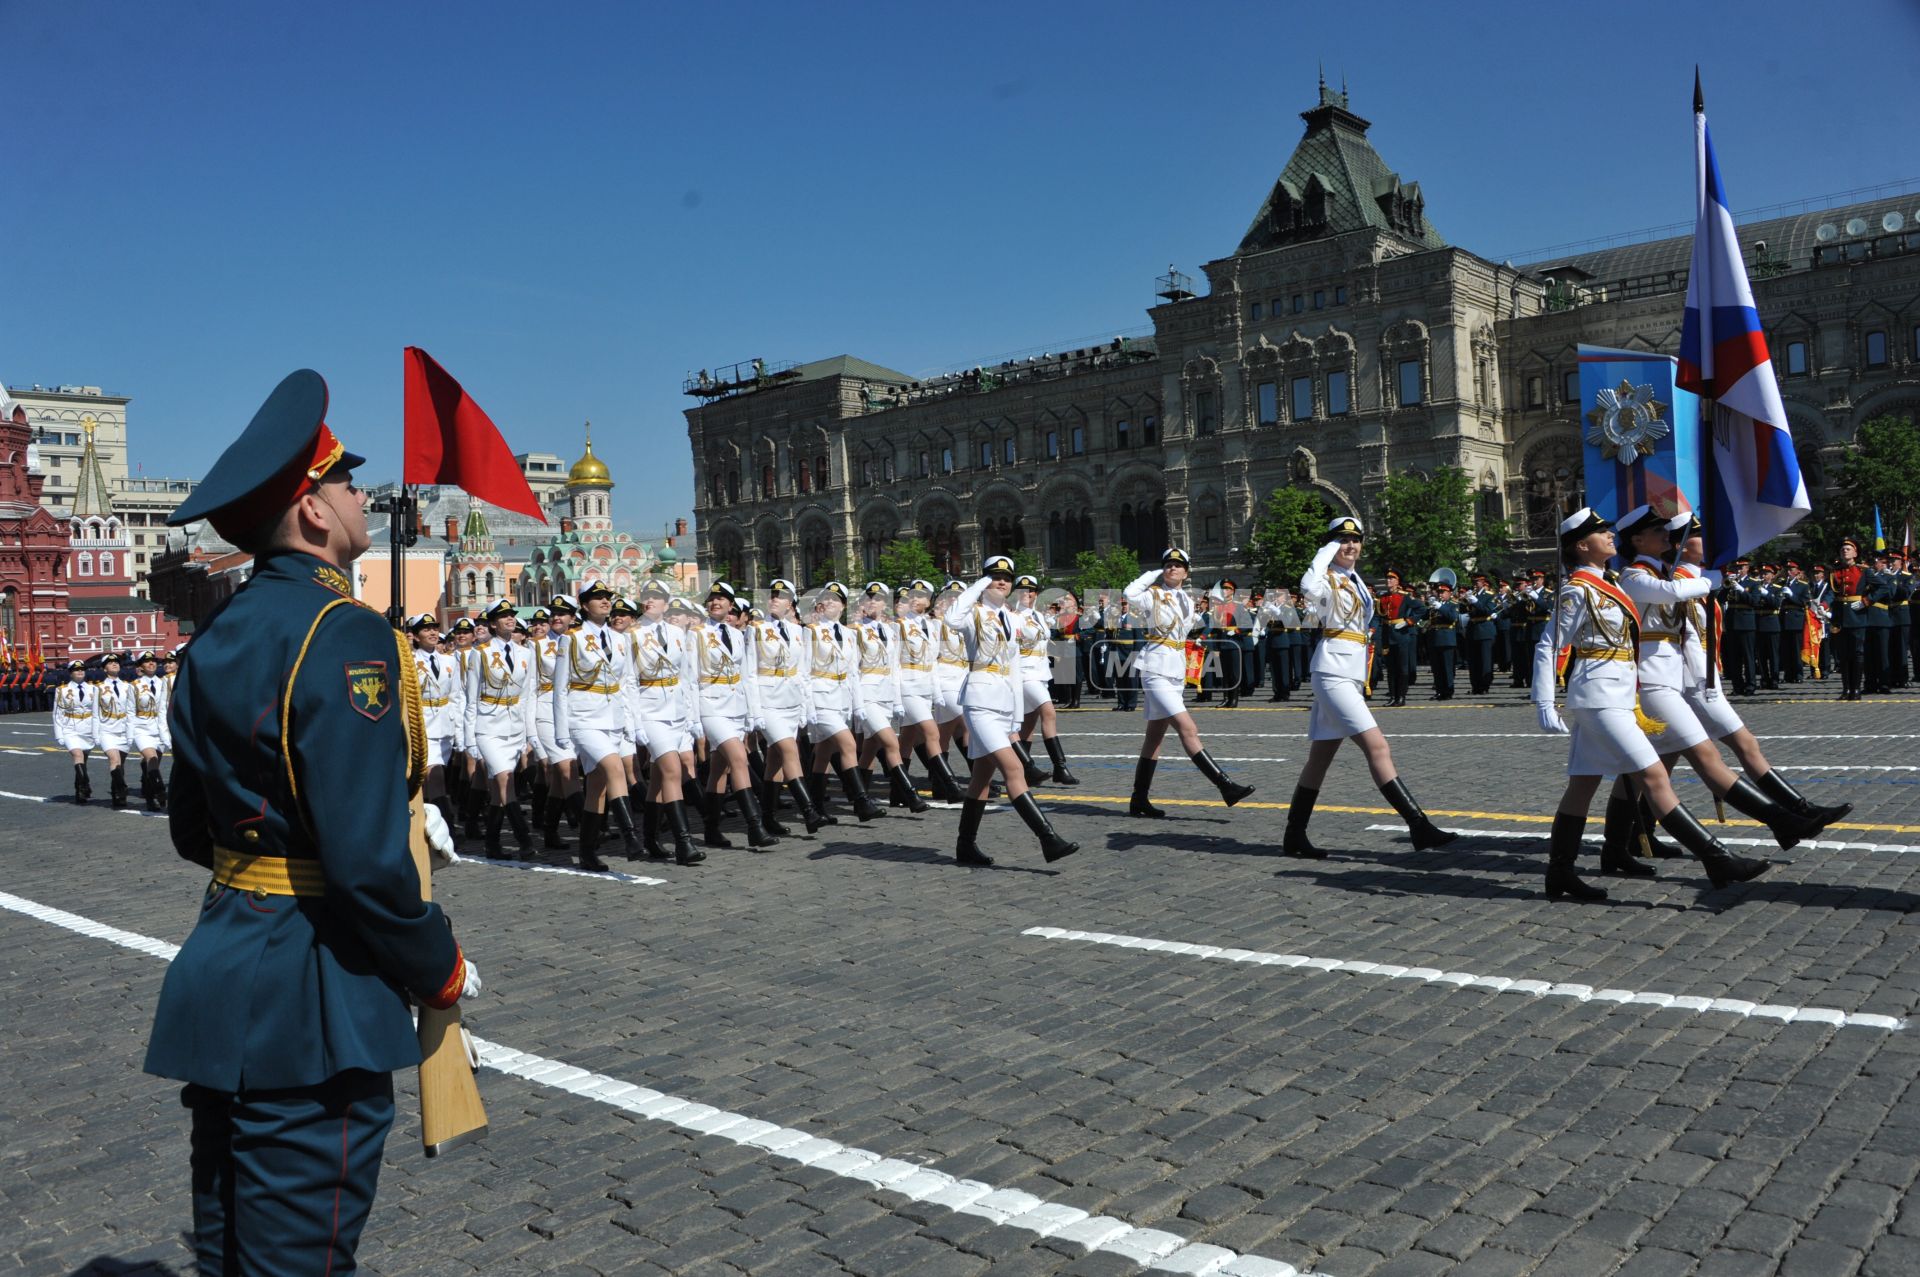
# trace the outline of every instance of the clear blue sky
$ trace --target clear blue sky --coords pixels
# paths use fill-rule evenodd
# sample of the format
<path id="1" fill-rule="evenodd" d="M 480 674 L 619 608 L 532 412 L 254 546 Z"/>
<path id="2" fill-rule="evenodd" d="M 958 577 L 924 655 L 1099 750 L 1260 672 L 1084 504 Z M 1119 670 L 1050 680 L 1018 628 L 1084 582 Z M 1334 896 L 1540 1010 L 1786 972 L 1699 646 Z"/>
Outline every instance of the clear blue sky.
<path id="1" fill-rule="evenodd" d="M 1348 88 L 1386 162 L 1423 185 L 1430 219 L 1451 242 L 1491 257 L 1689 218 L 1691 68 L 1701 62 L 1721 166 L 1736 210 L 1920 175 L 1910 97 L 1920 56 L 1920 3 L 1866 0 L 1826 13 L 1802 3 L 1535 4 L 992 4 L 312 3 L 307 0 L 0 0 L 5 122 L 0 128 L 0 373 L 12 384 L 88 383 L 133 396 L 131 458 L 149 474 L 201 475 L 283 373 L 306 364 L 329 377 L 334 427 L 370 460 L 368 479 L 397 478 L 402 346 L 425 346 L 488 408 L 513 445 L 577 457 L 585 418 L 618 480 L 620 522 L 648 536 L 693 505 L 680 380 L 690 371 L 757 357 L 801 361 L 849 352 L 914 374 L 1142 326 L 1155 274 L 1230 254 L 1301 133 L 1319 62 Z"/>

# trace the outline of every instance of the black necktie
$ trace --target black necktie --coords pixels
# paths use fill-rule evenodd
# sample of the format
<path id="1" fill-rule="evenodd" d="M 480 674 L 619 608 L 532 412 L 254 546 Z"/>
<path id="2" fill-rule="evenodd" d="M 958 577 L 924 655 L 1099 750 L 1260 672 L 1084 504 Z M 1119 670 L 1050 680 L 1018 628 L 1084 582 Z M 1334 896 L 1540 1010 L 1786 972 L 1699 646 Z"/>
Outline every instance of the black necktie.
<path id="1" fill-rule="evenodd" d="M 510 674 L 514 671 L 511 644 L 504 649 L 505 660 L 506 666 Z"/>
<path id="2" fill-rule="evenodd" d="M 1010 641 L 1012 634 L 1010 620 L 1005 610 L 1001 609 L 998 614 L 1002 624 L 1004 637 Z"/>
<path id="3" fill-rule="evenodd" d="M 435 679 L 438 679 L 437 659 L 434 655 L 430 654 L 429 659 L 430 669 Z"/>
<path id="4" fill-rule="evenodd" d="M 834 623 L 834 630 L 836 641 L 843 641 L 844 638 L 840 624 L 837 622 Z"/>
<path id="5" fill-rule="evenodd" d="M 728 627 L 724 625 L 720 627 L 720 634 L 725 648 L 730 655 L 732 654 L 731 641 Z"/>
<path id="6" fill-rule="evenodd" d="M 784 628 L 784 622 L 777 620 L 776 623 L 777 630 L 784 642 L 789 638 Z"/>

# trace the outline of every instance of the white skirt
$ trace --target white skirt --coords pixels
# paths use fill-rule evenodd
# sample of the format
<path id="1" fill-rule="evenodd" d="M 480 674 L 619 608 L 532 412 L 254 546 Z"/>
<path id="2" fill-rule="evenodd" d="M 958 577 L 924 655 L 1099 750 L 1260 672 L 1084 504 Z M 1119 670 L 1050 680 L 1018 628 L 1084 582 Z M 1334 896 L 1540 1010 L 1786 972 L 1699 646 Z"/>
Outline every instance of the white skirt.
<path id="1" fill-rule="evenodd" d="M 57 725 L 54 733 L 58 744 L 63 749 L 72 750 L 91 751 L 97 747 L 92 730 Z"/>
<path id="2" fill-rule="evenodd" d="M 625 740 L 624 731 L 590 727 L 576 727 L 571 730 L 571 740 L 575 755 L 584 770 L 590 771 L 598 767 L 605 759 L 622 757 L 633 750 L 631 744 Z"/>
<path id="3" fill-rule="evenodd" d="M 125 754 L 132 751 L 131 729 L 124 718 L 120 720 L 101 720 L 96 737 L 98 747 L 104 750 L 111 750 Z"/>
<path id="4" fill-rule="evenodd" d="M 475 744 L 487 775 L 491 776 L 516 771 L 525 741 L 521 739 L 510 737 L 496 737 L 476 734 Z"/>
<path id="5" fill-rule="evenodd" d="M 858 724 L 862 734 L 869 737 L 878 736 L 881 732 L 890 730 L 894 725 L 896 709 L 890 702 L 868 700 L 863 702 L 858 712 Z"/>
<path id="6" fill-rule="evenodd" d="M 900 721 L 906 724 L 917 724 L 933 719 L 934 707 L 931 697 L 912 694 L 903 694 L 900 717 Z"/>
<path id="7" fill-rule="evenodd" d="M 997 709 L 968 707 L 963 711 L 968 733 L 967 758 L 972 761 L 989 756 L 1009 747 L 1019 728 L 1019 718 L 1014 714 Z"/>
<path id="8" fill-rule="evenodd" d="M 951 667 L 943 666 L 936 676 L 935 694 L 933 700 L 933 717 L 937 724 L 944 724 L 960 720 L 964 714 L 964 708 L 961 703 L 961 692 L 965 679 L 965 670 L 956 670 L 951 676 L 944 672 Z"/>
<path id="9" fill-rule="evenodd" d="M 1022 685 L 1022 715 L 1030 714 L 1051 702 L 1050 685 L 1044 680 L 1034 681 L 1035 675 L 1024 675 Z"/>
<path id="10" fill-rule="evenodd" d="M 536 731 L 534 743 L 536 755 L 547 764 L 557 764 L 572 760 L 574 755 L 560 750 L 553 734 L 553 721 L 550 713 L 536 716 Z"/>
<path id="11" fill-rule="evenodd" d="M 808 738 L 816 745 L 829 740 L 835 736 L 850 731 L 848 720 L 844 712 L 838 708 L 824 709 L 816 708 L 814 715 L 807 725 Z"/>
<path id="12" fill-rule="evenodd" d="M 725 714 L 715 714 L 703 712 L 701 716 L 702 730 L 710 750 L 717 749 L 729 741 L 740 739 L 745 735 L 746 725 L 744 719 Z M 649 744 L 649 753 L 653 752 Z"/>
<path id="13" fill-rule="evenodd" d="M 161 725 L 157 719 L 136 719 L 131 732 L 131 744 L 135 750 L 143 751 L 150 749 L 158 751 L 167 748 Z"/>
<path id="14" fill-rule="evenodd" d="M 1708 736 L 1715 740 L 1720 740 L 1744 727 L 1744 722 L 1728 701 L 1723 688 L 1712 689 L 1714 694 L 1710 699 L 1707 694 L 1709 689 L 1701 686 L 1687 688 L 1683 695 Z"/>
<path id="15" fill-rule="evenodd" d="M 1601 776 L 1639 773 L 1660 763 L 1655 748 L 1640 729 L 1631 708 L 1569 709 L 1564 712 L 1571 736 L 1570 756 L 1566 772 L 1568 776 Z"/>
<path id="16" fill-rule="evenodd" d="M 770 707 L 763 705 L 761 709 L 762 736 L 768 745 L 796 738 L 803 725 L 801 708 L 797 706 L 789 708 Z"/>
<path id="17" fill-rule="evenodd" d="M 653 758 L 692 751 L 694 744 L 694 735 L 691 725 L 683 716 L 672 720 L 646 718 L 641 721 L 642 740 L 637 743 Z"/>
<path id="18" fill-rule="evenodd" d="M 1665 730 L 1649 738 L 1657 753 L 1664 756 L 1681 752 L 1707 739 L 1707 733 L 1681 691 L 1673 688 L 1643 686 L 1640 690 L 1641 707 L 1646 715 L 1665 724 Z"/>
<path id="19" fill-rule="evenodd" d="M 1333 674 L 1315 672 L 1310 676 L 1314 696 L 1309 723 L 1309 740 L 1342 740 L 1378 727 L 1369 709 L 1361 680 Z"/>
<path id="20" fill-rule="evenodd" d="M 428 767 L 444 767 L 449 763 L 453 753 L 453 738 L 449 736 L 430 736 L 426 736 L 426 763 Z"/>
<path id="21" fill-rule="evenodd" d="M 1141 689 L 1146 718 L 1150 722 L 1166 719 L 1187 712 L 1183 697 L 1184 679 L 1143 672 L 1141 676 Z"/>

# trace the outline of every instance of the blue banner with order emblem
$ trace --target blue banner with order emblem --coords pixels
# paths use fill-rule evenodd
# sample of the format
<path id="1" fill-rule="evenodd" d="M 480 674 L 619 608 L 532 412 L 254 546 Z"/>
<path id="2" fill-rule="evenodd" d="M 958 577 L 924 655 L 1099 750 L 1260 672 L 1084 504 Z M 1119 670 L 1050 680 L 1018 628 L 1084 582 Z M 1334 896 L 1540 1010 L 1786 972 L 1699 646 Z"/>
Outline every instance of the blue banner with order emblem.
<path id="1" fill-rule="evenodd" d="M 1700 505 L 1701 417 L 1699 396 L 1678 388 L 1676 360 L 1648 352 L 1583 345 L 1578 347 L 1586 501 L 1601 516 L 1613 520 L 1645 503 L 1668 514 Z"/>

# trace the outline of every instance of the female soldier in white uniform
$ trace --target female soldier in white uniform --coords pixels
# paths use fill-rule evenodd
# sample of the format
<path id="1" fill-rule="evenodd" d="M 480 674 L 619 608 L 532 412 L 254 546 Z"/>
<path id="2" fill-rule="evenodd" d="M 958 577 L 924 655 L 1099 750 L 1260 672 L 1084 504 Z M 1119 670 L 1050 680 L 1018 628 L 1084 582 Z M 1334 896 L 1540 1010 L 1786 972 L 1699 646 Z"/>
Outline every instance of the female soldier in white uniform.
<path id="1" fill-rule="evenodd" d="M 121 662 L 117 654 L 107 653 L 103 658 L 104 677 L 94 690 L 97 719 L 96 742 L 106 755 L 110 770 L 110 801 L 113 808 L 122 809 L 126 806 L 129 793 L 124 774 L 125 757 L 132 751 L 132 722 L 134 699 L 131 686 L 120 678 Z"/>
<path id="2" fill-rule="evenodd" d="M 89 754 L 97 745 L 97 695 L 94 686 L 86 678 L 84 661 L 74 660 L 67 664 L 68 682 L 58 687 L 53 697 L 52 724 L 57 744 L 69 751 L 74 768 L 75 805 L 87 802 L 92 793 L 87 766 Z"/>
<path id="3" fill-rule="evenodd" d="M 756 713 L 753 702 L 757 694 L 754 645 L 744 630 L 733 623 L 733 615 L 740 606 L 735 590 L 725 581 L 714 582 L 707 597 L 708 623 L 689 632 L 696 678 L 698 710 L 707 744 L 711 778 L 704 815 L 706 846 L 731 848 L 719 827 L 722 794 L 730 789 L 748 830 L 748 846 L 755 851 L 771 850 L 780 840 L 764 827 L 748 764 L 746 737 Z"/>
<path id="4" fill-rule="evenodd" d="M 514 774 L 536 733 L 535 710 L 539 680 L 536 662 L 528 649 L 517 647 L 512 638 L 518 615 L 510 602 L 500 599 L 483 612 L 481 622 L 491 634 L 475 648 L 465 689 L 465 735 L 483 765 L 488 799 L 485 828 L 485 846 L 489 858 L 504 858 L 501 836 L 502 822 L 510 822 L 518 848 L 523 854 L 532 848 L 531 826 L 513 791 Z"/>
<path id="5" fill-rule="evenodd" d="M 1374 608 L 1372 596 L 1356 569 L 1364 538 L 1359 521 L 1341 516 L 1328 523 L 1328 538 L 1301 579 L 1302 608 L 1317 615 L 1324 635 L 1312 658 L 1311 676 L 1314 698 L 1309 721 L 1310 751 L 1292 795 L 1282 849 L 1289 856 L 1321 858 L 1326 854 L 1313 846 L 1307 836 L 1307 826 L 1325 776 L 1342 742 L 1351 737 L 1364 753 L 1373 780 L 1408 825 L 1415 851 L 1437 848 L 1453 842 L 1457 836 L 1433 826 L 1398 776 L 1387 741 L 1365 703 Z"/>
<path id="6" fill-rule="evenodd" d="M 930 582 L 918 579 L 903 584 L 896 596 L 900 642 L 899 663 L 902 726 L 900 732 L 903 747 L 911 747 L 928 774 L 935 801 L 958 804 L 964 798 L 946 764 L 934 707 L 938 693 L 936 673 L 939 657 L 941 622 L 930 612 L 934 596 Z M 960 671 L 964 671 L 964 646 L 962 642 Z M 956 694 L 963 675 L 953 680 Z"/>
<path id="7" fill-rule="evenodd" d="M 944 763 L 947 748 L 956 737 L 960 740 L 963 756 L 967 742 L 963 707 L 959 698 L 968 668 L 965 636 L 948 625 L 946 618 L 952 603 L 965 589 L 961 582 L 949 580 L 934 600 L 931 611 L 938 640 L 936 648 L 934 718 L 940 732 L 937 753 Z"/>
<path id="8" fill-rule="evenodd" d="M 148 811 L 156 811 L 165 809 L 167 797 L 161 762 L 162 754 L 172 748 L 168 724 L 169 686 L 165 677 L 158 672 L 159 653 L 147 650 L 138 656 L 136 666 L 138 673 L 132 685 L 133 711 L 131 722 L 131 745 L 142 757 L 141 795 Z"/>
<path id="9" fill-rule="evenodd" d="M 1039 840 L 1044 858 L 1050 862 L 1072 854 L 1080 848 L 1056 833 L 1026 786 L 1025 769 L 1012 745 L 1021 720 L 1022 693 L 1015 620 L 1006 602 L 1014 580 L 1013 560 L 997 554 L 985 560 L 982 576 L 958 597 L 948 611 L 947 622 L 966 637 L 969 667 L 962 693 L 969 736 L 968 754 L 972 769 L 956 842 L 956 862 L 970 866 L 991 866 L 994 861 L 978 848 L 977 837 L 996 770 L 1002 776 L 1010 803 Z"/>
<path id="10" fill-rule="evenodd" d="M 769 587 L 768 617 L 751 621 L 747 634 L 753 649 L 753 722 L 766 748 L 766 788 L 762 801 L 763 821 L 774 822 L 776 810 L 775 786 L 783 785 L 793 798 L 810 836 L 829 820 L 816 809 L 805 784 L 797 737 L 810 717 L 809 631 L 796 620 L 795 603 L 798 592 L 793 581 L 777 577 Z"/>
<path id="11" fill-rule="evenodd" d="M 864 738 L 858 756 L 858 766 L 864 775 L 878 756 L 889 780 L 890 806 L 903 807 L 916 815 L 929 809 L 906 775 L 895 724 L 903 721 L 899 665 L 900 633 L 898 624 L 887 616 L 893 592 L 876 580 L 864 588 L 859 625 L 854 627 L 861 698 L 859 721 Z"/>
<path id="12" fill-rule="evenodd" d="M 1029 785 L 1052 782 L 1067 787 L 1080 785 L 1079 780 L 1067 769 L 1064 749 L 1058 737 L 1057 717 L 1051 691 L 1054 676 L 1049 650 L 1051 628 L 1047 618 L 1036 610 L 1040 582 L 1032 575 L 1021 575 L 1015 582 L 1016 637 L 1020 648 L 1023 721 L 1015 747 L 1026 769 Z M 1036 766 L 1028 745 L 1037 726 L 1041 734 L 1044 748 L 1053 766 L 1051 770 Z"/>
<path id="13" fill-rule="evenodd" d="M 1136 768 L 1128 815 L 1160 819 L 1166 814 L 1150 804 L 1149 794 L 1162 742 L 1170 724 L 1191 761 L 1216 788 L 1229 808 L 1255 792 L 1254 787 L 1233 782 L 1209 755 L 1182 698 L 1186 669 L 1185 642 L 1195 623 L 1193 604 L 1183 587 L 1189 572 L 1189 558 L 1184 551 L 1171 547 L 1162 554 L 1161 567 L 1144 573 L 1123 589 L 1128 606 L 1142 618 L 1143 634 L 1136 650 L 1134 668 L 1140 676 L 1147 726 Z"/>
<path id="14" fill-rule="evenodd" d="M 632 701 L 629 697 L 626 702 L 630 711 L 623 729 L 620 754 L 626 777 L 626 786 L 629 794 L 639 786 L 639 754 L 644 744 L 643 731 L 631 711 Z M 609 613 L 608 624 L 623 643 L 630 643 L 630 635 L 641 612 L 633 600 L 616 594 Z"/>
<path id="15" fill-rule="evenodd" d="M 631 851 L 635 838 L 631 810 L 624 802 L 628 784 L 622 753 L 627 746 L 628 714 L 625 689 L 631 672 L 628 640 L 609 625 L 614 596 L 605 584 L 593 581 L 577 595 L 584 615 L 581 627 L 568 633 L 558 653 L 552 697 L 555 744 L 573 752 L 586 779 L 578 851 L 580 867 L 592 873 L 609 871 L 596 851 L 611 819 Z"/>
<path id="16" fill-rule="evenodd" d="M 1645 732 L 1636 692 L 1640 618 L 1637 607 L 1605 567 L 1616 551 L 1611 523 L 1584 507 L 1560 525 L 1561 555 L 1569 574 L 1555 597 L 1552 616 L 1534 652 L 1532 693 L 1542 730 L 1563 733 L 1569 730 L 1555 709 L 1556 659 L 1563 647 L 1570 653 L 1564 671 L 1572 736 L 1566 788 L 1553 821 L 1545 888 L 1549 899 L 1567 895 L 1577 900 L 1605 900 L 1607 892 L 1584 883 L 1574 871 L 1589 806 L 1604 774 L 1629 776 L 1637 781 L 1662 826 L 1700 859 L 1716 887 L 1757 877 L 1769 867 L 1765 861 L 1733 856 L 1678 802 L 1665 769 Z M 1661 730 L 1662 724 L 1647 722 L 1647 729 Z"/>
<path id="17" fill-rule="evenodd" d="M 859 718 L 861 687 L 858 647 L 852 627 L 841 622 L 848 595 L 845 586 L 834 580 L 823 587 L 815 605 L 813 623 L 808 627 L 810 695 L 809 737 L 814 747 L 809 783 L 814 804 L 821 813 L 826 813 L 825 773 L 829 765 L 839 777 L 846 796 L 857 818 L 864 823 L 887 814 L 872 803 L 855 769 L 856 749 L 850 725 Z"/>
<path id="18" fill-rule="evenodd" d="M 559 654 L 569 633 L 577 621 L 579 609 L 576 599 L 562 593 L 550 599 L 547 635 L 533 644 L 538 677 L 535 721 L 538 749 L 546 764 L 548 801 L 542 822 L 545 850 L 569 850 L 571 846 L 560 833 L 559 824 L 563 817 L 577 827 L 583 806 L 583 793 L 577 762 L 571 750 L 562 750 L 554 736 L 553 697 Z"/>
<path id="19" fill-rule="evenodd" d="M 412 643 L 425 732 L 427 769 L 424 792 L 427 802 L 440 809 L 450 831 L 458 826 L 448 790 L 447 766 L 453 754 L 455 742 L 463 729 L 464 705 L 464 686 L 459 680 L 457 658 L 441 653 L 441 627 L 433 615 L 421 613 L 407 619 L 407 629 Z"/>
<path id="20" fill-rule="evenodd" d="M 691 866 L 705 860 L 705 853 L 694 846 L 685 804 L 689 791 L 688 753 L 692 749 L 698 712 L 695 658 L 685 629 L 665 619 L 670 596 L 663 586 L 650 582 L 641 590 L 639 622 L 626 634 L 631 669 L 628 684 L 629 714 L 640 745 L 649 755 L 648 789 L 643 808 L 644 848 L 650 859 L 662 860 L 671 855 L 679 864 Z M 670 853 L 659 839 L 663 821 L 671 834 L 675 845 Z"/>

